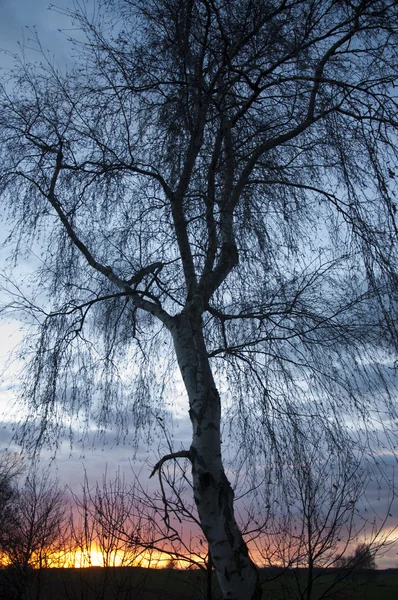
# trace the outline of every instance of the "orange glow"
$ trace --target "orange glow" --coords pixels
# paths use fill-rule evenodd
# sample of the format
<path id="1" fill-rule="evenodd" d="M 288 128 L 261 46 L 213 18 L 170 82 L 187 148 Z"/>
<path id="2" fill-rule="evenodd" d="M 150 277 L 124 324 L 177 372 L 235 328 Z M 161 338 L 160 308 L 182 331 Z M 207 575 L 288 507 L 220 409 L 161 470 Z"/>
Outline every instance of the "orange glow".
<path id="1" fill-rule="evenodd" d="M 106 554 L 99 548 L 94 546 L 89 549 L 82 550 L 78 549 L 70 553 L 69 551 L 67 560 L 68 566 L 78 568 L 86 568 L 92 566 L 100 567 L 109 566 L 115 567 L 126 566 L 138 566 L 156 568 L 161 568 L 161 563 L 165 563 L 170 560 L 169 556 L 158 552 L 145 551 L 137 556 L 130 556 L 125 552 L 116 550 Z"/>
<path id="2" fill-rule="evenodd" d="M 168 553 L 154 550 L 144 550 L 137 554 L 130 555 L 124 551 L 120 551 L 116 550 L 111 552 L 105 553 L 98 547 L 94 545 L 89 549 L 76 549 L 66 552 L 61 553 L 57 556 L 52 556 L 51 567 L 74 568 L 105 567 L 121 567 L 125 566 L 149 568 L 154 569 L 162 569 L 169 566 L 171 560 L 173 560 L 173 566 L 178 569 L 185 569 L 190 563 L 189 559 L 173 559 Z M 199 562 L 204 561 L 198 556 L 192 554 L 191 558 Z"/>
<path id="3" fill-rule="evenodd" d="M 195 561 L 199 563 L 203 563 L 203 558 L 195 554 L 191 554 L 185 561 L 183 557 L 174 559 L 172 553 L 171 554 L 157 550 L 143 550 L 140 552 L 129 553 L 122 550 L 115 550 L 106 552 L 94 544 L 89 548 L 77 548 L 66 551 L 51 551 L 46 555 L 40 557 L 33 554 L 28 564 L 33 568 L 78 568 L 101 567 L 122 567 L 126 566 L 159 569 L 167 568 L 172 561 L 174 568 L 181 569 L 185 569 Z M 4 567 L 10 565 L 11 561 L 8 557 L 0 555 L 0 567 Z"/>

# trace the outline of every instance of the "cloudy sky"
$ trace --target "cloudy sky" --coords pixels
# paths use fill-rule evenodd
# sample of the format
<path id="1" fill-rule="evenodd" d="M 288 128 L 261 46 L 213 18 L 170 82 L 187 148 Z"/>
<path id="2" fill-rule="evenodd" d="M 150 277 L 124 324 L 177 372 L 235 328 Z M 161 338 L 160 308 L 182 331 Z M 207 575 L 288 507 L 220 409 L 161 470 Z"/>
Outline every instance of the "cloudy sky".
<path id="1" fill-rule="evenodd" d="M 19 53 L 23 46 L 30 59 L 35 60 L 38 54 L 31 42 L 33 31 L 37 32 L 44 50 L 54 54 L 61 65 L 71 60 L 67 39 L 67 31 L 70 25 L 62 14 L 49 8 L 49 0 L 0 0 L 0 67 L 7 69 L 12 65 L 12 54 Z M 129 473 L 132 450 L 128 445 L 115 444 L 110 436 L 107 445 L 98 444 L 93 447 L 88 441 L 84 450 L 79 447 L 70 448 L 67 440 L 61 447 L 56 463 L 60 479 L 76 490 L 83 478 L 84 468 L 93 480 L 100 480 L 107 465 L 109 473 L 115 472 L 118 466 Z M 0 446 L 6 446 L 9 442 L 12 431 L 12 424 L 16 417 L 13 407 L 15 395 L 12 367 L 6 375 L 6 379 L 0 382 L 0 421 L 3 420 L 3 426 L 0 430 Z M 1 338 L 0 359 L 4 365 L 10 364 L 9 356 L 12 348 L 21 337 L 18 323 L 12 322 L 1 327 L 0 334 Z M 174 420 L 174 439 L 176 448 L 189 445 L 190 426 L 187 418 L 179 418 Z M 157 448 L 157 442 L 152 441 L 151 447 L 142 447 L 139 451 L 134 464 L 138 468 L 143 461 L 153 459 L 152 450 Z M 376 485 L 369 489 L 369 494 L 381 514 L 385 505 Z M 398 563 L 397 550 L 392 550 L 383 560 L 379 560 L 380 566 L 396 567 Z M 73 0 L 61 0 L 53 3 L 62 8 L 73 7 Z M 0 232 L 0 239 L 5 239 L 6 232 L 3 228 Z M 393 462 L 392 457 L 388 457 L 387 462 Z M 63 29 L 66 33 L 60 33 L 58 29 Z M 48 457 L 44 457 L 44 462 L 48 461 Z M 395 506 L 394 515 L 398 512 Z"/>
<path id="2" fill-rule="evenodd" d="M 59 28 L 68 27 L 64 17 L 54 10 L 49 10 L 50 3 L 46 0 L 0 0 L 0 48 L 12 53 L 19 52 L 21 45 L 32 46 L 29 41 L 32 36 L 31 31 L 36 31 L 42 42 L 44 49 L 55 51 L 60 60 L 66 60 L 68 55 L 67 44 L 64 44 L 63 37 L 59 32 Z M 73 6 L 73 2 L 69 0 L 60 0 L 59 2 L 53 3 L 62 8 Z M 2 64 L 8 64 L 9 59 L 3 55 Z"/>

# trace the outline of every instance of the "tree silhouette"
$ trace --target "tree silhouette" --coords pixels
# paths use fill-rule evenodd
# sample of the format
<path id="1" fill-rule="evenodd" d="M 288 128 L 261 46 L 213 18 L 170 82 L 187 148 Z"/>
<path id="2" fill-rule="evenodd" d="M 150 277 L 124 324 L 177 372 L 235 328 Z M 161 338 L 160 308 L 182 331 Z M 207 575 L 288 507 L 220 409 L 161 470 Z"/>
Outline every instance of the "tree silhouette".
<path id="1" fill-rule="evenodd" d="M 393 490 L 385 500 L 387 504 L 384 515 L 378 515 L 375 509 L 367 499 L 367 493 L 377 478 L 377 474 L 365 458 L 361 457 L 348 446 L 333 453 L 326 449 L 322 439 L 323 433 L 312 429 L 305 436 L 301 433 L 291 442 L 292 454 L 290 463 L 284 464 L 285 478 L 278 484 L 259 486 L 251 495 L 251 502 L 247 502 L 246 513 L 249 517 L 245 528 L 253 541 L 257 555 L 266 568 L 264 576 L 269 579 L 275 578 L 275 566 L 284 573 L 281 582 L 285 598 L 318 599 L 330 597 L 351 583 L 351 574 L 375 563 L 375 557 L 383 554 L 397 542 L 396 527 L 387 525 L 394 497 Z M 366 543 L 358 545 L 354 555 L 351 547 L 359 539 L 367 539 Z M 272 473 L 272 467 L 268 465 L 268 471 Z"/>
<path id="2" fill-rule="evenodd" d="M 373 415 L 391 413 L 392 348 L 396 346 L 396 160 L 397 4 L 387 0 L 153 0 L 103 0 L 94 15 L 84 6 L 67 14 L 82 33 L 74 43 L 76 67 L 63 72 L 46 53 L 34 67 L 22 59 L 2 84 L 0 117 L 1 191 L 5 209 L 15 224 L 9 240 L 16 242 L 15 259 L 26 243 L 41 257 L 30 291 L 14 276 L 6 284 L 13 297 L 7 308 L 30 315 L 38 336 L 23 343 L 26 354 L 33 357 L 25 374 L 23 392 L 35 419 L 37 445 L 60 433 L 56 415 L 83 415 L 103 429 L 112 419 L 136 432 L 161 415 L 158 399 L 172 394 L 177 364 L 186 392 L 193 433 L 191 447 L 163 459 L 189 457 L 192 465 L 193 495 L 224 598 L 260 598 L 259 576 L 234 518 L 234 494 L 224 470 L 221 433 L 222 414 L 242 460 L 257 473 L 265 452 L 281 464 L 293 430 L 310 420 L 324 426 L 330 446 L 343 444 L 346 434 L 370 441 Z"/>
<path id="3" fill-rule="evenodd" d="M 335 565 L 340 569 L 346 569 L 350 574 L 354 572 L 374 570 L 376 567 L 376 560 L 374 551 L 371 544 L 363 542 L 363 543 L 357 545 L 353 554 L 346 556 L 340 556 Z"/>
<path id="4" fill-rule="evenodd" d="M 22 468 L 22 462 L 20 457 L 18 454 L 3 450 L 0 454 L 0 552 L 6 535 L 10 514 L 12 510 L 12 506 L 16 495 L 16 479 L 21 474 Z"/>
<path id="5" fill-rule="evenodd" d="M 374 570 L 376 567 L 376 563 L 374 554 L 370 546 L 365 543 L 361 543 L 363 544 L 359 544 L 355 550 L 354 555 L 355 568 L 358 570 Z"/>
<path id="6" fill-rule="evenodd" d="M 15 485 L 6 515 L 6 519 L 0 539 L 0 550 L 2 561 L 9 567 L 2 579 L 6 586 L 5 597 L 21 600 L 32 593 L 31 586 L 34 586 L 36 597 L 40 598 L 42 569 L 59 565 L 62 561 L 62 556 L 65 550 L 66 504 L 63 491 L 56 480 L 51 480 L 48 473 L 39 471 L 37 467 L 32 467 L 23 484 Z"/>

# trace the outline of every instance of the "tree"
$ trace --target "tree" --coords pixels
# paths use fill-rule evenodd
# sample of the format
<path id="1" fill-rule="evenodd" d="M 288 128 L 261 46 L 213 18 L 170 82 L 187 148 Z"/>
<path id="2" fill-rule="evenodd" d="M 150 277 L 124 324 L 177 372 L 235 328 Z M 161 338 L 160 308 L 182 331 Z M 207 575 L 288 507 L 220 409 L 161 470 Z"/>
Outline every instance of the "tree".
<path id="1" fill-rule="evenodd" d="M 7 514 L 7 519 L 0 542 L 0 552 L 3 560 L 8 567 L 8 584 L 7 597 L 19 599 L 25 598 L 28 585 L 34 582 L 37 598 L 39 598 L 41 581 L 42 569 L 53 566 L 58 566 L 62 560 L 64 545 L 66 519 L 64 494 L 57 481 L 50 480 L 48 473 L 41 472 L 34 466 L 22 484 L 15 487 Z"/>
<path id="2" fill-rule="evenodd" d="M 273 485 L 271 498 L 268 486 L 255 490 L 255 497 L 246 512 L 250 518 L 245 527 L 254 541 L 257 553 L 266 567 L 278 567 L 288 575 L 282 578 L 284 597 L 305 600 L 326 598 L 342 590 L 344 580 L 347 584 L 352 572 L 365 567 L 359 565 L 375 564 L 375 556 L 384 552 L 396 542 L 396 527 L 386 527 L 395 493 L 391 493 L 384 517 L 378 515 L 366 498 L 370 481 L 377 479 L 377 475 L 366 460 L 348 447 L 338 449 L 333 453 L 322 453 L 325 446 L 322 432 L 308 431 L 305 437 L 301 434 L 292 441 L 292 460 L 283 466 L 287 474 L 279 485 Z M 360 544 L 353 555 L 349 554 L 353 543 L 362 537 L 368 543 Z M 271 568 L 270 577 L 274 575 Z"/>
<path id="3" fill-rule="evenodd" d="M 22 467 L 22 463 L 19 456 L 4 449 L 0 454 L 0 551 L 1 553 L 2 541 L 5 534 L 9 517 L 16 491 L 16 479 L 21 473 Z"/>
<path id="4" fill-rule="evenodd" d="M 76 67 L 63 72 L 46 53 L 35 67 L 22 60 L 2 85 L 0 126 L 2 198 L 15 226 L 9 239 L 17 241 L 16 258 L 23 242 L 36 245 L 42 261 L 33 278 L 33 295 L 15 279 L 7 283 L 13 297 L 7 309 L 30 314 L 39 334 L 24 346 L 27 353 L 36 348 L 23 392 L 37 420 L 40 413 L 36 442 L 51 441 L 51 426 L 62 405 L 69 416 L 83 411 L 87 421 L 94 416 L 100 429 L 106 427 L 118 407 L 118 417 L 132 415 L 134 432 L 160 414 L 150 400 L 169 394 L 176 361 L 187 395 L 192 426 L 192 446 L 167 458 L 189 457 L 192 465 L 193 495 L 224 598 L 260 598 L 259 576 L 234 517 L 234 495 L 223 465 L 221 422 L 223 414 L 243 458 L 255 473 L 265 452 L 281 463 L 291 432 L 310 420 L 326 427 L 330 448 L 347 434 L 370 441 L 372 416 L 384 408 L 391 415 L 391 348 L 396 346 L 396 171 L 397 4 L 391 0 L 160 0 L 102 0 L 92 18 L 84 3 L 75 12 L 65 11 L 84 36 L 74 42 Z"/>
<path id="5" fill-rule="evenodd" d="M 72 558 L 72 566 L 86 567 L 97 566 L 99 562 L 103 568 L 100 573 L 94 572 L 92 577 L 88 577 L 81 571 L 81 588 L 87 592 L 90 597 L 102 599 L 109 594 L 116 599 L 138 597 L 148 578 L 143 574 L 132 579 L 131 570 L 114 567 L 125 567 L 140 566 L 145 558 L 145 540 L 151 536 L 151 527 L 140 510 L 131 486 L 127 484 L 124 476 L 118 471 L 113 479 L 109 479 L 106 471 L 101 484 L 97 483 L 91 487 L 86 472 L 80 494 L 71 494 L 74 500 L 69 528 L 71 535 L 70 549 L 68 553 Z M 74 592 L 68 588 L 67 579 L 65 580 L 65 591 L 69 599 L 74 597 Z"/>
<path id="6" fill-rule="evenodd" d="M 339 556 L 336 562 L 336 566 L 341 569 L 344 569 L 350 573 L 354 572 L 375 570 L 376 566 L 376 558 L 375 560 L 376 553 L 372 547 L 372 545 L 364 542 L 365 543 L 358 544 L 353 554 L 345 556 Z"/>
<path id="7" fill-rule="evenodd" d="M 357 546 L 355 550 L 354 555 L 355 568 L 358 570 L 373 570 L 376 568 L 376 564 L 374 552 L 372 552 L 372 548 L 367 543 L 362 543 Z"/>
<path id="8" fill-rule="evenodd" d="M 94 489 L 90 488 L 86 473 L 80 497 L 73 493 L 74 503 L 80 517 L 80 526 L 73 525 L 74 541 L 83 558 L 82 564 L 91 566 L 91 554 L 93 550 L 100 555 L 104 567 L 127 566 L 138 564 L 140 559 L 139 534 L 143 526 L 138 514 L 136 514 L 134 500 L 122 475 L 118 471 L 114 480 L 109 481 L 105 472 L 102 487 L 97 483 Z M 121 539 L 119 531 L 125 532 L 125 540 Z"/>

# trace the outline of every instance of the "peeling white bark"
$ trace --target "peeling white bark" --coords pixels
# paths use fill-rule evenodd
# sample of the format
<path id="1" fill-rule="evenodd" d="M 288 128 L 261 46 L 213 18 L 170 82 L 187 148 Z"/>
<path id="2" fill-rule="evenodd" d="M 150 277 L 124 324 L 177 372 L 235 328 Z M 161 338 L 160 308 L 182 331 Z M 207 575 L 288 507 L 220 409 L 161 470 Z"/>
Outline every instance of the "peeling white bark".
<path id="1" fill-rule="evenodd" d="M 261 594 L 257 569 L 248 554 L 247 548 L 235 520 L 233 503 L 234 495 L 224 471 L 221 453 L 221 436 L 220 432 L 221 410 L 220 398 L 211 371 L 203 338 L 200 317 L 194 319 L 183 313 L 175 318 L 171 329 L 178 361 L 189 399 L 191 421 L 193 430 L 192 443 L 190 450 L 195 501 L 202 529 L 207 539 L 220 586 L 225 600 L 260 600 Z"/>

